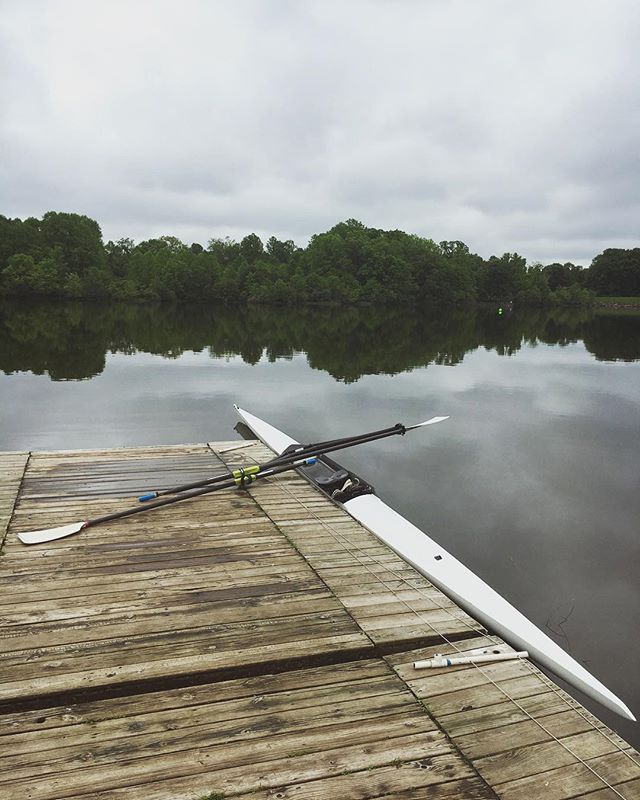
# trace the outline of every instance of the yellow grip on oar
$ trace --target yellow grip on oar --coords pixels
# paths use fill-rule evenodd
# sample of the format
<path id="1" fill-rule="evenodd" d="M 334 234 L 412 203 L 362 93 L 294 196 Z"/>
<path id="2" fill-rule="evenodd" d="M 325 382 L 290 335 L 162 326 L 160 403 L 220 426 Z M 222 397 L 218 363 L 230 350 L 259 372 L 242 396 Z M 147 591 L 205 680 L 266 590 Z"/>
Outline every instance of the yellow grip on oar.
<path id="1" fill-rule="evenodd" d="M 246 468 L 241 468 L 233 471 L 232 475 L 237 486 L 242 486 L 257 479 L 257 474 L 260 470 L 260 465 L 254 465 Z"/>

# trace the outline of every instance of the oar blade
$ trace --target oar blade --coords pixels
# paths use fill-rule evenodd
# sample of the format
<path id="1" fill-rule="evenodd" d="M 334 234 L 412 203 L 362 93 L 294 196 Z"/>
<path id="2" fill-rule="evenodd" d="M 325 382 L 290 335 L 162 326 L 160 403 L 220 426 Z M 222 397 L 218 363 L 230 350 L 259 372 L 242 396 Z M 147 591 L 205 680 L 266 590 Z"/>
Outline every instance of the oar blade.
<path id="1" fill-rule="evenodd" d="M 407 427 L 407 431 L 408 430 L 429 425 L 436 424 L 449 419 L 449 416 L 435 416 L 419 424 Z"/>
<path id="2" fill-rule="evenodd" d="M 66 537 L 78 532 L 86 526 L 86 521 L 79 522 L 58 527 L 18 533 L 18 537 L 22 543 L 27 545 L 43 543 Z"/>

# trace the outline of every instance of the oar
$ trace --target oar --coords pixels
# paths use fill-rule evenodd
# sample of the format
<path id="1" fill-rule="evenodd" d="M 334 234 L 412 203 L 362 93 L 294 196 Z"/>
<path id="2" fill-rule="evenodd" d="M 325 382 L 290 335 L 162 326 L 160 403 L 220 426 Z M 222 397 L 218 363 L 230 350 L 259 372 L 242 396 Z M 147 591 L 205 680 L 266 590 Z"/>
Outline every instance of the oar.
<path id="1" fill-rule="evenodd" d="M 166 506 L 203 495 L 228 488 L 245 485 L 259 478 L 275 475 L 290 470 L 315 463 L 316 458 L 302 458 L 283 465 L 277 465 L 266 469 L 258 467 L 255 471 L 249 473 L 245 470 L 238 470 L 236 475 L 225 481 L 189 492 L 141 506 L 139 505 L 91 519 L 58 527 L 33 531 L 18 533 L 18 537 L 23 544 L 29 545 L 47 542 L 63 538 L 103 523 Z"/>
<path id="2" fill-rule="evenodd" d="M 185 492 L 176 496 L 134 507 L 93 519 L 49 529 L 19 533 L 18 537 L 25 544 L 36 544 L 63 538 L 99 524 L 202 495 L 211 492 L 231 487 L 244 485 L 259 477 L 278 474 L 286 470 L 312 463 L 314 456 L 398 434 L 404 435 L 408 431 L 443 421 L 449 418 L 440 416 L 409 426 L 405 426 L 399 423 L 393 427 L 355 436 L 307 445 L 293 445 L 282 454 L 263 465 L 254 465 L 236 470 L 211 478 L 144 496 L 151 497 L 180 492 Z"/>
<path id="3" fill-rule="evenodd" d="M 244 473 L 247 474 L 278 465 L 290 463 L 297 459 L 325 454 L 350 447 L 374 441 L 394 435 L 403 435 L 408 431 L 421 427 L 438 423 L 447 419 L 447 416 L 436 416 L 424 422 L 409 426 L 398 423 L 392 427 L 371 432 L 338 439 L 304 445 L 300 444 L 292 445 L 280 455 L 261 466 L 244 467 Z M 138 498 L 140 502 L 145 502 L 161 496 L 172 494 L 219 483 L 234 478 L 239 471 L 235 470 L 198 481 L 162 490 L 158 490 L 147 493 Z"/>

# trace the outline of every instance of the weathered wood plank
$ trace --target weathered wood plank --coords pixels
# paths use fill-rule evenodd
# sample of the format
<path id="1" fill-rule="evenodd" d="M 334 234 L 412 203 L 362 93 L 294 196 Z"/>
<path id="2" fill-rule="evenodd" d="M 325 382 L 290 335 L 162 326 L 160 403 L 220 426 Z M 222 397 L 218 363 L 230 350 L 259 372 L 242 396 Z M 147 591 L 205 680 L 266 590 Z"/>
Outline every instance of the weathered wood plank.
<path id="1" fill-rule="evenodd" d="M 62 679 L 69 670 L 76 671 L 80 665 L 84 670 L 116 667 L 128 663 L 137 664 L 141 669 L 145 661 L 164 660 L 172 651 L 174 660 L 196 658 L 222 666 L 226 657 L 234 664 L 241 662 L 241 651 L 259 648 L 276 648 L 284 654 L 288 646 L 293 658 L 307 641 L 312 648 L 311 640 L 346 637 L 350 641 L 365 643 L 365 639 L 343 615 L 328 612 L 320 614 L 306 614 L 280 619 L 255 620 L 239 624 L 213 624 L 182 630 L 162 630 L 150 625 L 146 632 L 137 636 L 94 640 L 61 645 L 55 644 L 33 650 L 18 650 L 0 655 L 0 675 L 7 679 L 19 672 L 22 679 L 31 678 L 37 679 L 45 670 L 52 682 L 56 674 Z M 300 639 L 300 630 L 305 630 L 305 639 Z M 6 691 L 6 684 L 0 687 L 0 692 Z"/>
<path id="2" fill-rule="evenodd" d="M 302 783 L 296 783 L 273 790 L 251 792 L 241 796 L 249 800 L 324 800 L 328 798 L 348 798 L 352 800 L 373 800 L 378 797 L 387 800 L 493 800 L 498 796 L 479 778 L 462 778 L 439 783 L 434 782 L 438 777 L 446 776 L 453 766 L 451 759 L 445 755 L 428 759 L 421 759 L 422 767 L 416 762 L 388 766 Z"/>
<path id="3" fill-rule="evenodd" d="M 135 714 L 119 713 L 117 718 L 103 717 L 96 729 L 98 710 L 90 707 L 81 720 L 52 732 L 51 728 L 30 731 L 22 734 L 15 733 L 3 742 L 3 757 L 19 766 L 27 753 L 32 763 L 42 761 L 48 763 L 53 756 L 52 751 L 61 751 L 61 757 L 66 758 L 88 746 L 132 745 L 137 754 L 145 743 L 153 744 L 159 735 L 179 743 L 188 735 L 206 734 L 208 741 L 229 741 L 231 735 L 251 738 L 285 730 L 300 730 L 356 720 L 375 719 L 401 714 L 404 721 L 408 721 L 417 715 L 423 730 L 435 730 L 435 724 L 413 701 L 410 695 L 388 677 L 350 685 L 338 684 L 330 688 L 314 687 L 313 691 L 292 691 L 267 696 L 259 695 L 221 700 L 211 698 L 211 686 L 206 702 L 189 706 L 189 714 L 174 710 L 154 711 L 150 703 L 145 712 L 140 705 Z M 215 729 L 211 723 L 212 719 L 216 720 Z"/>
<path id="4" fill-rule="evenodd" d="M 180 606 L 167 604 L 165 597 L 163 607 L 154 612 L 142 605 L 132 607 L 124 614 L 102 613 L 90 618 L 79 618 L 10 626 L 1 630 L 0 645 L 4 653 L 46 648 L 52 640 L 58 646 L 93 642 L 98 633 L 102 638 L 121 641 L 139 637 L 148 633 L 151 629 L 155 632 L 183 631 L 209 624 L 215 624 L 216 628 L 236 622 L 244 624 L 272 619 L 339 611 L 339 605 L 335 598 L 325 590 L 317 588 L 308 594 L 244 600 L 238 598 L 226 603 L 212 603 L 200 602 Z"/>
<path id="5" fill-rule="evenodd" d="M 533 775 L 576 762 L 576 757 L 585 760 L 617 751 L 617 744 L 607 739 L 598 730 L 588 730 L 574 735 L 563 737 L 561 741 L 551 740 L 532 745 L 514 747 L 508 751 L 478 759 L 474 763 L 486 780 L 493 784 L 502 783 Z"/>
<path id="6" fill-rule="evenodd" d="M 615 792 L 608 788 L 573 797 L 572 800 L 620 800 L 620 795 L 626 800 L 640 800 L 640 779 L 614 784 Z"/>
<path id="7" fill-rule="evenodd" d="M 546 800 L 565 800 L 585 793 L 599 791 L 606 787 L 605 781 L 611 785 L 615 785 L 640 779 L 640 766 L 623 752 L 616 752 L 587 760 L 587 765 L 579 763 L 539 772 L 531 776 L 499 784 L 497 788 L 499 795 L 507 800 L 527 800 L 533 796 L 540 797 L 542 792 Z"/>
<path id="8" fill-rule="evenodd" d="M 4 603 L 0 603 L 0 608 L 6 606 L 2 613 L 9 613 L 11 607 L 18 609 L 23 606 L 39 613 L 42 609 L 54 614 L 56 608 L 65 608 L 70 603 L 81 615 L 82 607 L 76 600 L 89 596 L 101 602 L 106 595 L 125 599 L 131 596 L 151 598 L 161 596 L 164 592 L 182 590 L 186 592 L 211 591 L 225 592 L 237 588 L 275 583 L 312 588 L 318 585 L 317 580 L 297 558 L 289 563 L 268 565 L 259 569 L 254 566 L 237 565 L 232 571 L 222 567 L 213 574 L 210 568 L 197 565 L 187 571 L 174 568 L 161 571 L 153 570 L 132 575 L 121 576 L 117 584 L 108 576 L 89 576 L 84 579 L 81 573 L 61 581 L 43 579 L 37 582 L 38 591 L 34 591 L 34 581 L 13 584 L 8 580 L 6 585 L 12 590 L 10 595 L 3 594 Z M 11 604 L 11 597 L 15 597 L 15 603 Z"/>
<path id="9" fill-rule="evenodd" d="M 194 708 L 207 704 L 248 699 L 247 707 L 254 708 L 266 705 L 271 708 L 274 695 L 290 696 L 295 691 L 297 705 L 303 707 L 307 702 L 314 705 L 322 701 L 323 693 L 356 697 L 374 695 L 388 688 L 387 680 L 396 681 L 384 661 L 368 659 L 266 675 L 260 675 L 215 684 L 215 693 L 210 684 L 131 695 L 113 700 L 108 699 L 88 702 L 77 702 L 69 706 L 55 707 L 43 710 L 22 711 L 4 715 L 0 736 L 37 732 L 51 728 L 62 728 L 142 715 L 168 712 L 175 717 L 176 709 L 190 716 Z M 252 702 L 257 696 L 263 698 L 260 704 Z M 5 748 L 7 740 L 1 739 Z"/>
<path id="10" fill-rule="evenodd" d="M 545 716 L 539 723 L 535 720 L 526 720 L 488 730 L 474 732 L 456 738 L 456 743 L 469 758 L 476 759 L 509 751 L 516 743 L 519 747 L 550 741 L 550 735 L 560 738 L 587 731 L 593 730 L 593 724 L 580 713 L 572 709 Z"/>
<path id="11" fill-rule="evenodd" d="M 322 753 L 330 741 L 333 748 L 384 739 L 391 740 L 411 734 L 432 732 L 432 741 L 440 743 L 440 753 L 448 749 L 445 737 L 436 730 L 426 715 L 408 711 L 406 701 L 398 700 L 394 706 L 387 707 L 386 702 L 362 702 L 360 714 L 357 709 L 344 708 L 345 718 L 338 721 L 327 717 L 328 710 L 305 709 L 305 720 L 294 712 L 252 720 L 241 719 L 223 720 L 212 727 L 210 715 L 200 726 L 194 725 L 106 740 L 88 739 L 76 745 L 48 749 L 44 752 L 31 752 L 25 765 L 25 754 L 9 757 L 4 764 L 9 785 L 22 783 L 30 779 L 43 779 L 64 772 L 72 779 L 85 770 L 87 763 L 87 751 L 91 752 L 91 769 L 119 771 L 135 752 L 135 763 L 131 765 L 131 773 L 157 768 L 152 766 L 158 751 L 158 739 L 161 738 L 163 764 L 169 770 L 175 769 L 185 758 L 216 748 L 217 760 L 221 763 L 230 758 L 247 759 L 248 763 L 288 756 L 293 752 Z"/>
<path id="12" fill-rule="evenodd" d="M 447 751 L 447 744 L 440 733 L 427 732 L 351 745 L 346 742 L 338 747 L 311 753 L 294 749 L 284 756 L 274 742 L 274 759 L 257 762 L 254 744 L 244 755 L 232 753 L 222 755 L 213 748 L 181 753 L 174 758 L 162 758 L 155 762 L 144 759 L 138 761 L 121 761 L 119 769 L 102 771 L 87 770 L 76 772 L 72 790 L 75 795 L 84 791 L 101 800 L 129 797 L 132 787 L 144 792 L 145 800 L 163 800 L 192 797 L 199 792 L 220 791 L 223 795 L 243 793 L 257 789 L 275 789 L 280 786 L 331 776 L 337 776 L 346 771 L 357 771 L 391 764 L 424 760 L 431 769 L 423 769 L 425 783 L 472 776 L 473 772 L 460 757 Z M 70 796 L 70 775 L 63 773 L 28 786 L 28 800 L 59 800 Z M 447 763 L 439 770 L 434 769 L 434 760 L 439 757 Z M 8 784 L 4 790 L 23 791 L 24 786 Z M 292 748 L 296 744 L 288 741 L 285 746 Z"/>
<path id="13" fill-rule="evenodd" d="M 97 617 L 101 623 L 121 618 L 126 615 L 135 614 L 138 619 L 158 614 L 152 598 L 162 598 L 162 612 L 173 612 L 188 609 L 195 605 L 202 611 L 208 608 L 208 613 L 229 608 L 239 609 L 259 604 L 260 601 L 286 601 L 299 596 L 301 600 L 322 595 L 333 596 L 314 582 L 307 580 L 295 580 L 266 582 L 253 578 L 248 584 L 246 580 L 237 585 L 232 584 L 229 588 L 208 589 L 199 582 L 192 588 L 181 585 L 174 590 L 167 586 L 163 592 L 152 586 L 145 591 L 104 592 L 93 596 L 84 608 L 79 608 L 78 601 L 79 594 L 59 600 L 54 607 L 43 604 L 37 604 L 30 600 L 4 606 L 5 610 L 0 613 L 0 636 L 8 637 L 10 626 L 18 626 L 24 631 L 29 625 L 33 631 L 44 630 L 36 625 Z"/>
<path id="14" fill-rule="evenodd" d="M 161 681 L 169 676 L 194 675 L 235 668 L 245 670 L 265 664 L 286 663 L 296 660 L 316 660 L 319 653 L 340 652 L 345 656 L 359 657 L 366 646 L 360 633 L 330 634 L 323 636 L 317 635 L 293 643 L 289 641 L 255 646 L 247 646 L 241 651 L 229 645 L 222 654 L 201 652 L 194 647 L 195 653 L 175 655 L 175 651 L 169 646 L 165 649 L 156 648 L 152 651 L 153 659 L 145 659 L 145 653 L 135 654 L 140 660 L 124 665 L 120 664 L 115 655 L 101 661 L 99 657 L 94 658 L 86 670 L 64 671 L 49 676 L 47 668 L 60 668 L 60 661 L 47 662 L 43 671 L 47 676 L 12 680 L 0 687 L 0 701 L 5 702 L 26 697 L 36 697 L 57 692 L 81 692 L 85 690 L 122 683 L 130 683 L 154 680 Z M 249 637 L 244 645 L 251 643 Z M 103 666 L 106 659 L 108 666 Z"/>
<path id="15" fill-rule="evenodd" d="M 0 552 L 3 549 L 10 521 L 14 512 L 18 496 L 30 454 L 26 452 L 6 452 L 0 454 Z"/>

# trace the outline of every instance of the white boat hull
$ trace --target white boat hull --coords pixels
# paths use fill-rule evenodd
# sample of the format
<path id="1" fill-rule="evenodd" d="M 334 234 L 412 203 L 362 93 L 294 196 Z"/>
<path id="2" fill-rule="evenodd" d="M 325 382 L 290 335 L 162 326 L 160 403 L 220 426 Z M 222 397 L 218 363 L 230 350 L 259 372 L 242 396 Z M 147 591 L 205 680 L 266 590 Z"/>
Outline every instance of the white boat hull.
<path id="1" fill-rule="evenodd" d="M 426 534 L 388 506 L 374 494 L 368 494 L 350 499 L 341 506 L 353 517 L 491 632 L 497 634 L 518 650 L 527 650 L 538 663 L 604 706 L 626 718 L 635 721 L 635 717 L 624 703 L 604 685 L 490 586 Z M 236 406 L 240 417 L 262 442 L 278 454 L 296 441 L 280 430 Z"/>

